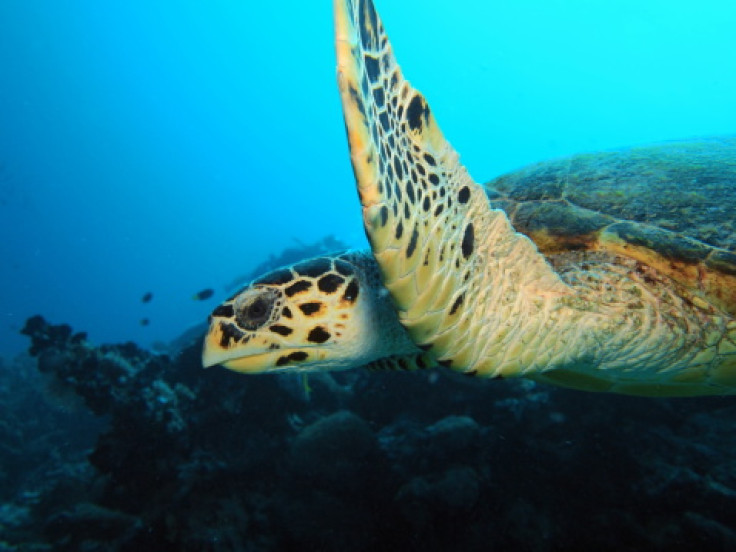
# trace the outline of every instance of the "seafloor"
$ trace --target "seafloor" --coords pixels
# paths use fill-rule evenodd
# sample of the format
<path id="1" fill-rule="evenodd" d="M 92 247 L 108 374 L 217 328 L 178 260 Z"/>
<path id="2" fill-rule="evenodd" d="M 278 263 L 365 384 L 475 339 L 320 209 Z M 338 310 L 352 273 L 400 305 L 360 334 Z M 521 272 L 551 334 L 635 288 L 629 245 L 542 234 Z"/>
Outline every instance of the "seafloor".
<path id="1" fill-rule="evenodd" d="M 648 399 L 569 391 L 521 381 L 494 382 L 463 378 L 446 372 L 382 373 L 360 370 L 311 376 L 306 383 L 298 376 L 244 376 L 219 369 L 201 370 L 199 332 L 185 334 L 167 355 L 145 351 L 135 344 L 95 345 L 70 328 L 32 317 L 23 331 L 30 339 L 30 354 L 0 366 L 0 551 L 192 550 L 277 551 L 510 550 L 736 550 L 736 406 L 732 398 Z"/>

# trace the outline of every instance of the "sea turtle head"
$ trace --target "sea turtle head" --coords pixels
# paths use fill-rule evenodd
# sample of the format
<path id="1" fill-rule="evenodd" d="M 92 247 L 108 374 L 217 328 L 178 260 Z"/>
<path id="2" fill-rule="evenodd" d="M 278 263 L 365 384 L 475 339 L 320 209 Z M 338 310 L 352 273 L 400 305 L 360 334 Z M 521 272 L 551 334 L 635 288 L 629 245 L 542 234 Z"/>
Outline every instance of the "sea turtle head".
<path id="1" fill-rule="evenodd" d="M 352 368 L 366 364 L 383 357 L 416 350 L 398 321 L 387 293 L 381 285 L 377 265 L 370 255 L 359 252 L 349 252 L 310 259 L 268 273 L 256 279 L 235 295 L 218 306 L 211 314 L 209 331 L 205 338 L 203 360 L 205 368 L 219 363 L 232 370 L 247 373 L 276 372 L 303 372 Z"/>

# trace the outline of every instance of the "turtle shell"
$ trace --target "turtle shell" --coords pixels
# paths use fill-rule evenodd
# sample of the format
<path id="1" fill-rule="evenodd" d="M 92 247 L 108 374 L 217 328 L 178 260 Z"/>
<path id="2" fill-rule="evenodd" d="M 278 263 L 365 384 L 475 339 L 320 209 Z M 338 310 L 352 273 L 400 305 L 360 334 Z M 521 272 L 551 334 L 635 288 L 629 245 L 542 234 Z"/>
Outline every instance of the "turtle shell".
<path id="1" fill-rule="evenodd" d="M 687 288 L 695 298 L 702 298 L 732 315 L 736 315 L 736 136 L 721 136 L 688 141 L 680 141 L 592 154 L 583 154 L 536 164 L 497 178 L 485 185 L 492 206 L 505 210 L 516 229 L 530 237 L 544 254 L 549 256 L 570 251 L 602 251 L 630 257 L 653 267 Z"/>

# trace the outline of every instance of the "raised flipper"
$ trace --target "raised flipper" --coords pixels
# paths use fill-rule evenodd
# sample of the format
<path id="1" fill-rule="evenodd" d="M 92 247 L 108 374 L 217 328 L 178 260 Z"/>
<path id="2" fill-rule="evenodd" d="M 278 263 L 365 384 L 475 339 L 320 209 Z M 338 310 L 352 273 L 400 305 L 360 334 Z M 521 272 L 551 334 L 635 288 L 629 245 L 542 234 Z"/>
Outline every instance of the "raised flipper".
<path id="1" fill-rule="evenodd" d="M 424 97 L 404 79 L 395 60 L 389 41 L 371 0 L 335 0 L 338 77 L 351 154 L 368 238 L 402 324 L 407 328 L 414 342 L 444 365 L 463 371 L 490 375 L 515 373 L 523 369 L 520 354 L 501 362 L 490 348 L 503 345 L 503 337 L 525 321 L 551 297 L 567 293 L 567 289 L 529 240 L 513 230 L 504 212 L 490 208 L 484 190 L 472 180 L 451 145 L 446 141 Z"/>

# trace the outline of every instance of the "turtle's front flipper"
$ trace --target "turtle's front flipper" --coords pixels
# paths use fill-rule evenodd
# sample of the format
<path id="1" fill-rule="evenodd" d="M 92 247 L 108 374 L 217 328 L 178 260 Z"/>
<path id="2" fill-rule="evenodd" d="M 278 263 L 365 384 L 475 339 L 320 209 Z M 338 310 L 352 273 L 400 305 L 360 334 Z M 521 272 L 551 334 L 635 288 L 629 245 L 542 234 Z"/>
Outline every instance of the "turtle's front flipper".
<path id="1" fill-rule="evenodd" d="M 371 0 L 335 0 L 338 79 L 366 232 L 399 316 L 414 341 L 443 364 L 464 371 L 492 375 L 517 373 L 532 364 L 522 361 L 524 331 L 514 331 L 527 324 L 550 297 L 566 293 L 564 285 L 527 238 L 514 232 L 504 213 L 490 208 L 484 190 L 470 178 L 453 148 L 446 141 L 424 97 L 403 78 L 382 25 Z M 514 344 L 503 337 L 514 334 Z"/>

